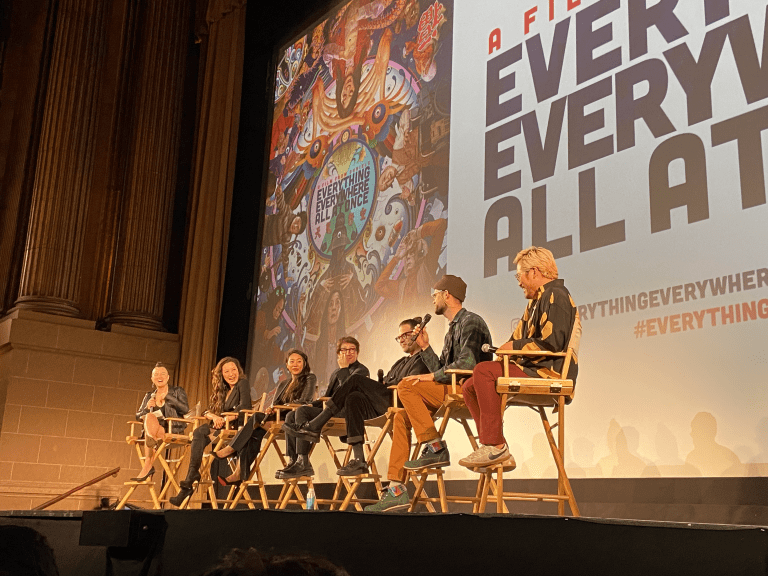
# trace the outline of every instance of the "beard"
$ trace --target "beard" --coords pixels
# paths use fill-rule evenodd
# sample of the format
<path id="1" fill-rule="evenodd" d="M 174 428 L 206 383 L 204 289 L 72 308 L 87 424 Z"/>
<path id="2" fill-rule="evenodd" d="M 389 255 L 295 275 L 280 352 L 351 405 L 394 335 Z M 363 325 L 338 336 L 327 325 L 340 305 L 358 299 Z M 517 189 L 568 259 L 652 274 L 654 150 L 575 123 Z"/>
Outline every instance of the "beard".
<path id="1" fill-rule="evenodd" d="M 447 309 L 447 305 L 445 301 L 444 300 L 435 304 L 435 313 L 442 316 Z"/>

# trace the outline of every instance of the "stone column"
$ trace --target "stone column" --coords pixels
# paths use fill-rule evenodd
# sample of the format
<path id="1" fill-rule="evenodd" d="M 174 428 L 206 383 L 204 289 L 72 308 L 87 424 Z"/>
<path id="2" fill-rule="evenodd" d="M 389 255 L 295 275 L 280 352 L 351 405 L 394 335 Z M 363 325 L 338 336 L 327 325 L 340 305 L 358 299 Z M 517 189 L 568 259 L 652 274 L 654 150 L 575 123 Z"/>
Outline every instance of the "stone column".
<path id="1" fill-rule="evenodd" d="M 121 218 L 117 261 L 115 266 L 110 309 L 106 319 L 108 324 L 120 324 L 155 330 L 162 329 L 162 319 L 177 172 L 180 128 L 186 58 L 189 36 L 189 2 L 185 0 L 149 0 L 143 5 L 140 60 L 138 67 L 130 149 Z"/>
<path id="2" fill-rule="evenodd" d="M 79 316 L 80 269 L 86 216 L 88 209 L 94 153 L 93 144 L 97 120 L 100 69 L 103 62 L 105 18 L 109 3 L 102 0 L 60 0 L 57 12 L 48 88 L 44 107 L 42 127 L 22 273 L 16 306 L 59 315 Z"/>

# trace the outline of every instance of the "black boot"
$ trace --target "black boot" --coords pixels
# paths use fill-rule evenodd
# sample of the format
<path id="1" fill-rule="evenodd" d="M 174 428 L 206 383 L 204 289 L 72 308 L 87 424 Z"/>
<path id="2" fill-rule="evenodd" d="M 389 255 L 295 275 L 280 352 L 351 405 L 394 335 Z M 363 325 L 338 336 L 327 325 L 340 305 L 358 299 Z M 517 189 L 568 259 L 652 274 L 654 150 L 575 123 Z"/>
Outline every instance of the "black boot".
<path id="1" fill-rule="evenodd" d="M 296 478 L 307 476 L 314 476 L 314 471 L 307 455 L 299 454 L 295 462 L 290 467 L 283 470 L 283 479 Z"/>
<path id="2" fill-rule="evenodd" d="M 287 465 L 282 469 L 276 471 L 275 476 L 276 479 L 283 479 L 284 477 L 284 473 L 295 464 L 295 460 L 291 459 L 289 459 L 289 461 Z"/>
<path id="3" fill-rule="evenodd" d="M 183 503 L 185 499 L 192 495 L 194 491 L 194 483 L 200 480 L 201 476 L 198 470 L 190 467 L 186 479 L 180 482 L 180 491 L 176 496 L 169 498 L 169 502 L 174 506 L 179 507 Z"/>

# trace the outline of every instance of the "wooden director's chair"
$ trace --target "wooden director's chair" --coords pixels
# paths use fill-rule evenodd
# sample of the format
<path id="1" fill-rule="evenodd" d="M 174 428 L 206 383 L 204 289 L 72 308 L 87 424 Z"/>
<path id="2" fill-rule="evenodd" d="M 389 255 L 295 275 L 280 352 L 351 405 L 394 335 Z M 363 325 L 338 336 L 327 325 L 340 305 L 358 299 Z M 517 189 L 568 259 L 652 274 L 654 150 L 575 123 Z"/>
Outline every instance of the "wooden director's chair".
<path id="1" fill-rule="evenodd" d="M 211 503 L 212 508 L 218 509 L 219 500 L 217 499 L 210 471 L 213 460 L 213 451 L 225 446 L 232 437 L 236 434 L 236 430 L 231 428 L 231 422 L 227 421 L 224 429 L 221 430 L 216 438 L 216 441 L 209 444 L 203 458 L 199 472 L 200 474 L 200 479 L 197 483 L 197 487 L 193 491 L 178 507 L 179 510 L 187 509 L 199 491 L 200 497 L 198 501 L 202 500 L 202 496 L 207 493 Z M 209 419 L 203 416 L 195 416 L 191 418 L 196 422 L 193 430 L 200 426 L 209 422 Z M 237 413 L 228 412 L 220 414 L 222 417 L 231 416 L 237 416 Z M 192 439 L 192 432 L 188 436 L 189 445 Z M 181 489 L 176 481 L 177 491 Z"/>
<path id="2" fill-rule="evenodd" d="M 366 462 L 369 468 L 369 473 L 345 477 L 339 476 L 335 488 L 333 496 L 329 499 L 316 498 L 316 505 L 328 505 L 331 510 L 346 510 L 352 503 L 359 512 L 363 510 L 363 504 L 372 504 L 378 500 L 357 497 L 357 491 L 363 481 L 370 480 L 374 482 L 378 493 L 381 489 L 381 478 L 376 467 L 375 458 L 379 448 L 387 434 L 391 433 L 393 416 L 389 411 L 379 417 L 365 421 L 366 432 L 364 441 L 367 449 Z M 352 453 L 351 446 L 337 448 L 332 439 L 346 435 L 346 420 L 342 418 L 331 418 L 324 426 L 320 434 L 321 440 L 330 455 L 337 470 L 348 463 Z M 314 488 L 313 477 L 306 476 L 298 478 L 283 479 L 284 485 L 278 500 L 278 509 L 284 509 L 291 504 L 303 507 L 306 501 L 299 487 L 299 483 L 304 483 L 307 490 Z M 369 440 L 367 427 L 377 427 L 381 429 L 375 440 Z M 310 450 L 309 456 L 311 456 L 318 444 L 314 444 Z M 319 399 L 325 402 L 331 398 L 326 397 Z M 340 453 L 344 453 L 343 459 L 338 457 Z M 342 490 L 347 492 L 342 499 Z"/>
<path id="3" fill-rule="evenodd" d="M 243 502 L 251 509 L 256 509 L 256 502 L 260 503 L 262 508 L 269 509 L 270 505 L 262 472 L 261 465 L 268 452 L 272 450 L 276 453 L 282 465 L 286 465 L 285 457 L 278 444 L 278 440 L 283 439 L 285 435 L 283 431 L 284 415 L 300 406 L 300 404 L 278 405 L 273 406 L 277 418 L 261 424 L 268 431 L 262 441 L 260 452 L 252 466 L 247 479 L 241 483 L 229 504 L 230 509 L 236 508 L 239 503 Z M 259 492 L 259 497 L 256 501 L 252 498 L 248 489 L 253 486 L 258 486 Z M 259 410 L 253 409 L 244 412 L 246 419 Z M 276 503 L 278 507 L 284 495 L 282 492 Z M 262 407 L 266 402 L 266 395 L 262 395 Z M 285 491 L 285 485 L 282 490 Z"/>
<path id="4" fill-rule="evenodd" d="M 480 511 L 480 506 L 482 495 L 479 484 L 475 496 L 448 495 L 446 491 L 443 468 L 447 465 L 442 465 L 409 472 L 409 479 L 413 482 L 415 489 L 408 511 L 413 512 L 420 503 L 425 504 L 429 512 L 436 512 L 433 503 L 439 503 L 442 512 L 448 512 L 448 502 L 473 504 L 473 513 Z M 440 418 L 441 422 L 438 431 L 440 438 L 443 437 L 449 421 L 453 420 L 462 425 L 473 451 L 478 449 L 477 437 L 468 423 L 473 419 L 471 414 L 465 403 L 461 390 L 461 382 L 472 375 L 472 370 L 450 369 L 444 372 L 451 375 L 451 391 L 446 396 L 442 405 L 434 414 L 434 420 Z M 435 476 L 438 490 L 438 497 L 429 497 L 425 491 L 425 485 L 430 476 Z M 413 457 L 415 458 L 421 448 L 421 444 L 417 444 Z M 497 488 L 495 484 L 490 486 L 490 490 L 496 495 Z M 502 502 L 505 512 L 506 508 Z"/>
<path id="5" fill-rule="evenodd" d="M 363 511 L 363 504 L 372 504 L 378 501 L 368 498 L 361 498 L 357 496 L 357 491 L 364 481 L 369 480 L 374 483 L 377 495 L 382 491 L 381 476 L 378 471 L 375 460 L 382 443 L 387 436 L 392 436 L 393 425 L 396 412 L 403 409 L 398 407 L 397 385 L 387 387 L 393 392 L 393 404 L 383 415 L 364 421 L 365 431 L 364 447 L 366 452 L 366 463 L 370 472 L 351 476 L 339 476 L 330 505 L 330 510 L 338 509 L 342 511 L 347 510 L 350 504 L 354 504 L 356 510 Z M 347 465 L 352 455 L 352 445 L 347 446 L 343 462 L 339 462 L 336 456 L 337 450 L 333 448 L 330 439 L 331 434 L 323 434 L 323 438 L 337 465 L 337 469 Z M 368 428 L 379 429 L 376 437 L 372 439 L 368 434 Z M 337 419 L 341 421 L 340 428 L 346 431 L 346 422 L 342 419 Z M 343 499 L 341 498 L 342 487 L 346 493 Z M 340 436 L 345 432 L 341 431 Z"/>
<path id="6" fill-rule="evenodd" d="M 146 486 L 149 491 L 153 508 L 161 509 L 163 504 L 180 490 L 176 475 L 183 461 L 187 456 L 191 442 L 191 432 L 186 431 L 192 424 L 192 431 L 198 426 L 195 419 L 170 417 L 165 419 L 167 429 L 163 440 L 155 448 L 155 463 L 159 463 L 165 478 L 159 494 L 155 488 L 154 475 L 143 481 L 127 481 L 123 484 L 129 489 L 116 505 L 117 509 L 122 509 L 128 501 L 132 499 L 136 490 L 141 486 Z M 134 446 L 140 461 L 143 465 L 145 458 L 144 452 L 145 440 L 143 433 L 144 422 L 134 420 L 127 422 L 130 426 L 130 432 L 126 439 L 127 444 Z M 176 434 L 172 432 L 174 422 L 184 424 L 184 432 Z M 149 502 L 145 500 L 135 500 L 144 503 Z"/>
<path id="7" fill-rule="evenodd" d="M 314 489 L 314 479 L 310 476 L 303 476 L 295 478 L 284 478 L 281 492 L 278 497 L 277 508 L 284 509 L 291 505 L 296 505 L 303 509 L 306 505 L 306 499 L 299 486 L 300 482 L 306 486 L 306 490 Z M 321 439 L 325 444 L 337 468 L 341 466 L 337 453 L 345 449 L 335 449 L 329 438 L 344 436 L 346 429 L 346 424 L 344 418 L 331 418 L 324 426 L 321 432 Z M 323 505 L 332 505 L 338 502 L 335 495 L 333 499 L 322 499 L 316 498 L 315 502 L 316 506 Z M 313 443 L 308 454 L 310 459 L 319 443 Z M 328 401 L 329 397 L 324 397 L 319 400 Z"/>
<path id="8" fill-rule="evenodd" d="M 570 401 L 574 395 L 574 382 L 567 379 L 568 368 L 577 357 L 578 338 L 572 339 L 567 352 L 521 351 L 496 351 L 503 361 L 503 376 L 497 380 L 496 390 L 501 396 L 502 418 L 506 408 L 510 406 L 528 406 L 538 413 L 553 456 L 558 473 L 558 494 L 503 492 L 503 473 L 511 469 L 502 464 L 485 468 L 478 467 L 474 470 L 481 474 L 477 492 L 481 495 L 480 512 L 484 511 L 489 495 L 489 487 L 495 487 L 495 498 L 497 505 L 497 512 L 502 512 L 504 507 L 503 500 L 558 502 L 558 515 L 565 516 L 565 502 L 568 502 L 573 516 L 581 516 L 564 466 L 565 420 L 566 400 Z M 511 357 L 560 357 L 564 359 L 563 368 L 559 378 L 525 378 L 509 376 L 509 365 Z M 558 421 L 551 426 L 545 408 L 553 408 Z M 556 442 L 552 431 L 557 427 L 558 437 Z M 580 323 L 573 329 L 580 334 Z"/>

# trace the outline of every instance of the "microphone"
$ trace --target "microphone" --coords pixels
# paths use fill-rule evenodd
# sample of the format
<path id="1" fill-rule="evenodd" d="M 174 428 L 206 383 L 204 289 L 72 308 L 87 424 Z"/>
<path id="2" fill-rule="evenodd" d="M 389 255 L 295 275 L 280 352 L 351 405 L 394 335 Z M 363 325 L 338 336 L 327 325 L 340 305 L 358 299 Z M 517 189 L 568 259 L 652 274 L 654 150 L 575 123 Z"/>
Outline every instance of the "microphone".
<path id="1" fill-rule="evenodd" d="M 422 320 L 418 327 L 417 327 L 420 333 L 431 319 L 431 316 L 428 312 Z M 413 343 L 415 342 L 418 336 L 418 335 L 414 330 L 414 334 L 411 337 L 410 342 Z"/>
<path id="2" fill-rule="evenodd" d="M 482 352 L 489 353 L 487 352 L 495 353 L 498 348 L 493 346 L 488 343 L 484 343 L 481 348 Z"/>
<path id="3" fill-rule="evenodd" d="M 378 382 L 383 385 L 384 381 L 384 373 L 383 369 L 378 369 L 377 375 L 378 377 Z"/>

